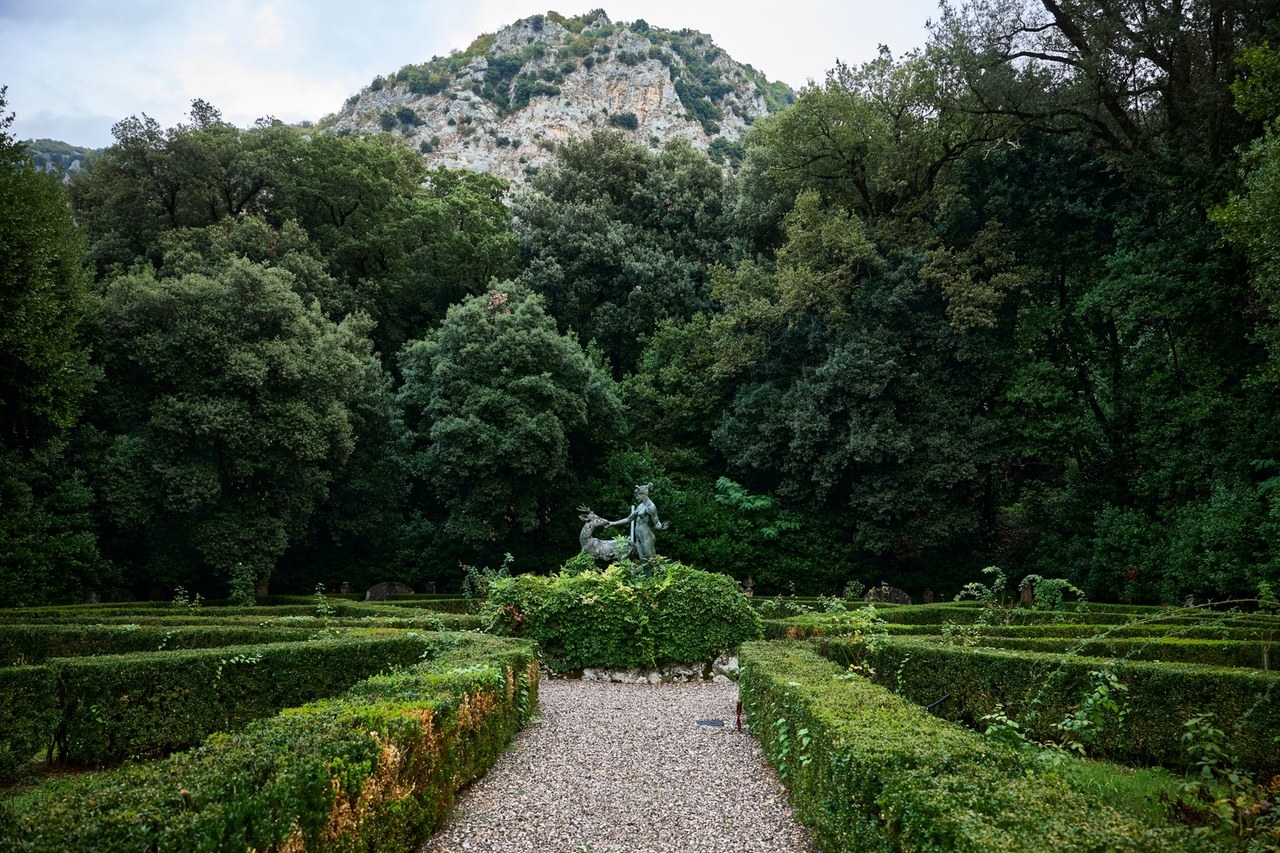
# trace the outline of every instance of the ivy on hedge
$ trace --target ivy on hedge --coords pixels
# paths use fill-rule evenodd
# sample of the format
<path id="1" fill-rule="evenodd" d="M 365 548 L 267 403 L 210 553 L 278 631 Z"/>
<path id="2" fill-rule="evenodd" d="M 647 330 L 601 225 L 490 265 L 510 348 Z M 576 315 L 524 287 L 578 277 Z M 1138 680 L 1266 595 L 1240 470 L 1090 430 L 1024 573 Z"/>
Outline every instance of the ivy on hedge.
<path id="1" fill-rule="evenodd" d="M 618 669 L 649 668 L 665 663 L 709 662 L 725 650 L 761 635 L 759 616 L 748 604 L 738 584 L 727 575 L 699 571 L 678 563 L 662 563 L 654 577 L 634 579 L 622 566 L 610 566 L 607 570 L 542 576 L 526 575 L 498 580 L 492 587 L 483 612 L 486 623 L 501 633 L 537 640 L 548 666 L 559 672 L 599 666 Z"/>
<path id="2" fill-rule="evenodd" d="M 1006 853 L 1162 850 L 1169 853 L 1194 850 L 1199 842 L 1175 830 L 1148 827 L 1056 779 L 1029 777 L 1005 755 L 989 749 L 979 734 L 932 717 L 923 709 L 860 677 L 842 679 L 843 669 L 820 656 L 808 643 L 756 642 L 742 645 L 740 691 L 749 723 L 791 793 L 799 819 L 811 829 L 816 848 L 833 853 L 875 851 L 913 853 L 975 853 L 996 850 Z"/>
<path id="3" fill-rule="evenodd" d="M 536 708 L 538 667 L 529 644 L 473 635 L 442 635 L 436 639 L 432 661 L 360 683 L 345 695 L 287 711 L 276 717 L 255 721 L 238 733 L 213 735 L 201 747 L 161 761 L 129 766 L 106 773 L 51 781 L 0 803 L 0 849 L 37 853 L 92 850 L 216 851 L 329 849 L 352 850 L 407 850 L 422 843 L 451 807 L 457 791 L 482 774 Z"/>

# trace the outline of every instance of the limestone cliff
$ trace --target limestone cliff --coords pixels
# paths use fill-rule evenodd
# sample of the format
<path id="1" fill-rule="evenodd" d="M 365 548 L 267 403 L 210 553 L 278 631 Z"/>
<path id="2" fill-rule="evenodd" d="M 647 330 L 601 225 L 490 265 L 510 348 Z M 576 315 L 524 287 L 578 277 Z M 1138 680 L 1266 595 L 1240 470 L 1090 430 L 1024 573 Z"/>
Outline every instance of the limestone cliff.
<path id="1" fill-rule="evenodd" d="M 737 64 L 704 33 L 663 30 L 641 21 L 615 25 L 599 10 L 570 19 L 553 13 L 533 16 L 478 39 L 468 49 L 381 77 L 347 101 L 341 111 L 322 120 L 316 129 L 341 134 L 395 133 L 420 151 L 428 163 L 486 171 L 520 183 L 552 161 L 557 142 L 590 134 L 593 129 L 611 127 L 654 147 L 681 136 L 716 159 L 734 159 L 740 149 L 736 144 L 753 120 L 790 103 L 795 94 L 783 84 L 770 81 L 750 66 Z"/>

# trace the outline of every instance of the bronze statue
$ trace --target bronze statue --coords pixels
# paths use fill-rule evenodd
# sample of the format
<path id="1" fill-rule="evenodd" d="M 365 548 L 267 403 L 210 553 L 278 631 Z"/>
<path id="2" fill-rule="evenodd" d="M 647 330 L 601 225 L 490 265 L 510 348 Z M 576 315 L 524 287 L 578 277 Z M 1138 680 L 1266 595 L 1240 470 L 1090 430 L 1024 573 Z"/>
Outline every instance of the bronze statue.
<path id="1" fill-rule="evenodd" d="M 633 555 L 634 549 L 631 542 L 626 540 L 608 540 L 595 538 L 594 534 L 597 529 L 611 524 L 608 520 L 597 515 L 585 506 L 579 506 L 580 519 L 584 521 L 584 525 L 580 532 L 581 551 L 606 562 L 612 562 L 628 558 Z"/>
<path id="2" fill-rule="evenodd" d="M 581 551 L 606 562 L 612 562 L 627 559 L 648 560 L 656 555 L 656 539 L 655 532 L 669 527 L 658 519 L 656 507 L 649 496 L 653 483 L 635 486 L 636 505 L 631 507 L 630 513 L 626 518 L 611 522 L 597 515 L 585 506 L 579 506 L 580 519 L 585 523 L 580 532 Z M 608 540 L 596 538 L 594 534 L 600 528 L 606 526 L 616 527 L 630 524 L 629 537 L 625 540 Z"/>
<path id="3" fill-rule="evenodd" d="M 630 524 L 630 541 L 638 558 L 642 560 L 650 559 L 656 555 L 656 540 L 655 531 L 667 529 L 668 525 L 663 524 L 658 517 L 656 507 L 649 496 L 654 483 L 635 486 L 636 505 L 631 507 L 630 513 L 626 518 L 610 523 L 610 527 Z"/>

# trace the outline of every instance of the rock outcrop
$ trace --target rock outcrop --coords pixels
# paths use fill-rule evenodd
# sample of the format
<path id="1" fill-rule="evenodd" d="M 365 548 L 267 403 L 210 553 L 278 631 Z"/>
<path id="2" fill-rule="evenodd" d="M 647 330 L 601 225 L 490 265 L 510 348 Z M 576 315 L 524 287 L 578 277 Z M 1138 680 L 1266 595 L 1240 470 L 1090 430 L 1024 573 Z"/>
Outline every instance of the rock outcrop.
<path id="1" fill-rule="evenodd" d="M 366 135 L 391 132 L 418 149 L 429 164 L 471 169 L 522 182 L 553 161 L 555 146 L 566 139 L 586 136 L 598 128 L 613 128 L 655 148 L 679 136 L 718 159 L 737 157 L 737 143 L 754 120 L 788 104 L 795 96 L 785 85 L 770 81 L 748 65 L 738 65 L 706 35 L 686 29 L 676 32 L 650 27 L 643 21 L 615 26 L 601 10 L 571 19 L 553 13 L 533 16 L 476 40 L 467 50 L 381 77 L 316 126 L 319 131 Z"/>

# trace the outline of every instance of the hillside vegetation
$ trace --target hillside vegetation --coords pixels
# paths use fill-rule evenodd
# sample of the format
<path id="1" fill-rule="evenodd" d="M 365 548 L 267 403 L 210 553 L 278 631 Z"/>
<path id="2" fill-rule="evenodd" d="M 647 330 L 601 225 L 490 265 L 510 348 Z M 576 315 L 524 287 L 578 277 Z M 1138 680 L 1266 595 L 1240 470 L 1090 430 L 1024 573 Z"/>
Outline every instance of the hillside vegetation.
<path id="1" fill-rule="evenodd" d="M 522 184 L 553 162 L 556 145 L 603 128 L 619 129 L 637 142 L 655 149 L 674 139 L 686 139 L 696 148 L 709 151 L 715 160 L 741 161 L 743 135 L 755 120 L 794 103 L 795 95 L 784 83 L 770 81 L 753 67 L 736 63 L 705 34 L 690 30 L 671 31 L 641 21 L 615 24 L 599 9 L 570 19 L 553 12 L 532 16 L 477 39 L 465 50 L 382 75 L 316 126 L 322 131 L 361 135 L 390 132 L 420 151 L 427 163 L 487 171 Z"/>

